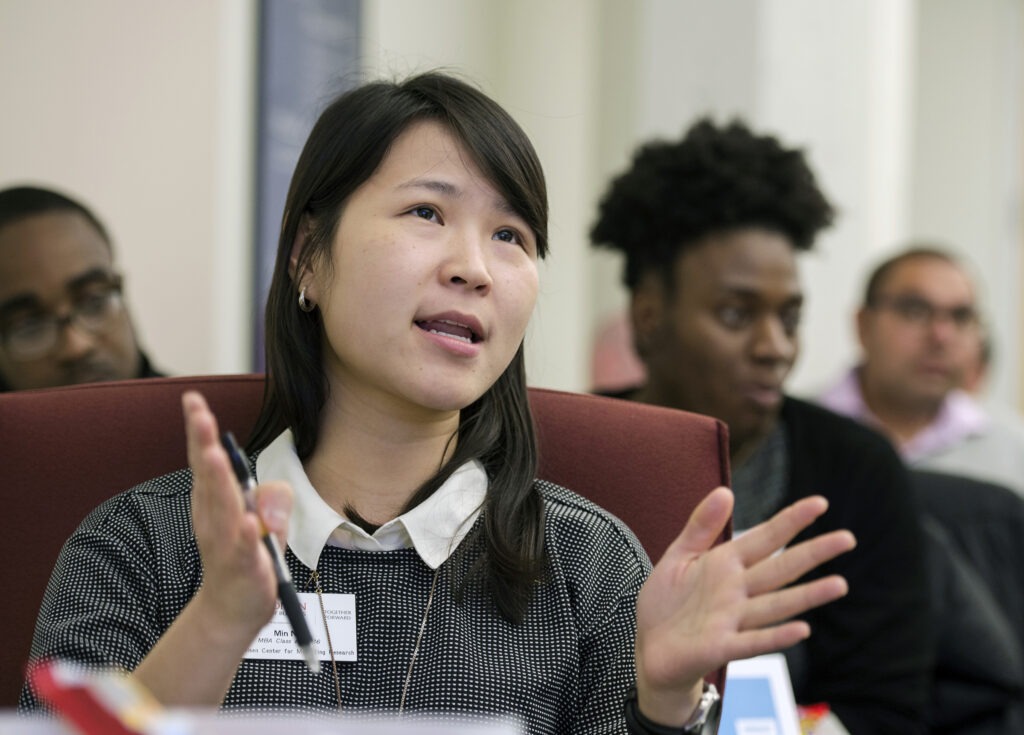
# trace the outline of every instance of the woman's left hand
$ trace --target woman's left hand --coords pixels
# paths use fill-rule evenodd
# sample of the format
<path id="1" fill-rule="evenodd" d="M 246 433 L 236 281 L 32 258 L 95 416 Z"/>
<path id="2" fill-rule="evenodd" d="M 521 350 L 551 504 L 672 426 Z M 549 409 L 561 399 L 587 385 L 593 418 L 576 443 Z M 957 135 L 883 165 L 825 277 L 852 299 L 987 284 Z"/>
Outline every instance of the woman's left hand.
<path id="1" fill-rule="evenodd" d="M 669 726 L 682 726 L 694 710 L 701 693 L 703 676 L 731 661 L 787 648 L 811 634 L 807 623 L 790 618 L 845 595 L 847 583 L 841 576 L 830 576 L 792 587 L 784 587 L 819 565 L 855 547 L 855 538 L 846 530 L 821 535 L 790 548 L 783 548 L 827 509 L 827 500 L 818 496 L 801 499 L 739 537 L 717 546 L 712 546 L 728 522 L 733 506 L 732 492 L 722 486 L 711 493 L 696 507 L 686 526 L 655 567 L 638 596 L 636 652 L 638 703 L 641 712 L 650 720 Z"/>

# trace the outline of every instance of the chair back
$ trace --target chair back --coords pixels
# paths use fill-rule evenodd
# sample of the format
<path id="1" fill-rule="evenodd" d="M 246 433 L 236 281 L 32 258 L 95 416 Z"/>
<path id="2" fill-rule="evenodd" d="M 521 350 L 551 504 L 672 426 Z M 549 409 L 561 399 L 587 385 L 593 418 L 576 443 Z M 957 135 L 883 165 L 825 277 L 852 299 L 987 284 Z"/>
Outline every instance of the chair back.
<path id="1" fill-rule="evenodd" d="M 0 660 L 0 707 L 12 707 L 17 702 L 39 605 L 61 546 L 87 514 L 102 501 L 137 483 L 187 466 L 180 396 L 187 389 L 199 390 L 206 397 L 223 430 L 231 430 L 243 444 L 255 423 L 263 398 L 263 375 L 248 374 L 131 380 L 0 394 L 0 447 L 4 448 L 3 468 L 8 499 L 4 534 L 0 535 L 0 583 L 6 595 L 3 618 L 7 652 Z M 730 482 L 725 425 L 708 417 L 608 398 L 543 389 L 529 389 L 538 436 L 541 478 L 567 486 L 617 515 L 632 528 L 655 561 L 681 529 L 696 503 L 714 487 Z"/>

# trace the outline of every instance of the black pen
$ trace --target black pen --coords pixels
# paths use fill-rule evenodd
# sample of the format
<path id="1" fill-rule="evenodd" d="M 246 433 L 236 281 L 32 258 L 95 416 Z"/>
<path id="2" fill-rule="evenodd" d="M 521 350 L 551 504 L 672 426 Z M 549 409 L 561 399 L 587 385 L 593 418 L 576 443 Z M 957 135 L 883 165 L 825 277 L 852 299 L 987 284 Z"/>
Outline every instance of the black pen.
<path id="1" fill-rule="evenodd" d="M 311 672 L 319 674 L 320 664 L 304 614 L 301 608 L 293 582 L 282 552 L 275 536 L 264 528 L 263 540 L 271 556 L 278 585 L 278 596 L 294 632 L 299 647 Z M 251 491 L 255 488 L 255 482 L 249 470 L 248 464 L 231 432 L 227 431 L 221 434 L 221 442 L 227 453 L 249 510 L 255 512 Z"/>

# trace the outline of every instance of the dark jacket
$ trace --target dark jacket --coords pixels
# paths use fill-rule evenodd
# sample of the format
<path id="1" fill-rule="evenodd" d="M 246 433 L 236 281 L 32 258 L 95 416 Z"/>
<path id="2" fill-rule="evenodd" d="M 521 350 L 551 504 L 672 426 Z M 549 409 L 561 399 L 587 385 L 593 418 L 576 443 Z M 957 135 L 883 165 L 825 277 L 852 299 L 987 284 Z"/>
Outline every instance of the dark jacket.
<path id="1" fill-rule="evenodd" d="M 1024 732 L 1024 579 L 1020 571 L 1024 566 L 1024 499 L 1007 488 L 973 479 L 918 470 L 910 473 L 923 510 L 926 530 L 932 538 L 932 583 L 937 615 L 939 639 L 931 713 L 933 735 L 995 735 Z"/>
<path id="2" fill-rule="evenodd" d="M 923 733 L 934 657 L 934 630 L 930 609 L 925 547 L 918 519 L 919 513 L 904 465 L 888 441 L 875 431 L 820 407 L 787 396 L 780 412 L 791 452 L 788 502 L 817 493 L 829 499 L 829 511 L 793 542 L 845 527 L 857 536 L 857 548 L 810 573 L 807 579 L 841 573 L 850 585 L 848 596 L 805 615 L 813 633 L 807 641 L 786 653 L 796 696 L 799 703 L 827 702 L 853 735 Z"/>
<path id="3" fill-rule="evenodd" d="M 140 351 L 140 369 L 138 378 L 146 378 L 165 377 L 165 374 L 154 369 L 148 357 L 145 353 Z"/>

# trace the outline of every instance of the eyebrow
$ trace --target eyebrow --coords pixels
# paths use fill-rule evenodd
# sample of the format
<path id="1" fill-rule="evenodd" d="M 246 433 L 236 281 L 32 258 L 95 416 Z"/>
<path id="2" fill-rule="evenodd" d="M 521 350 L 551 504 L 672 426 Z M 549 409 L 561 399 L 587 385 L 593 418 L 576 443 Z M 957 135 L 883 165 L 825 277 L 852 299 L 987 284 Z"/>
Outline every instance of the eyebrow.
<path id="1" fill-rule="evenodd" d="M 401 190 L 421 188 L 432 191 L 453 199 L 460 199 L 464 197 L 464 191 L 452 183 L 438 179 L 416 178 L 399 184 L 397 188 Z M 522 219 L 522 215 L 503 197 L 499 196 L 494 199 L 493 205 L 502 213 Z"/>
<path id="2" fill-rule="evenodd" d="M 101 267 L 97 267 L 84 272 L 71 280 L 66 284 L 66 288 L 72 291 L 95 282 L 100 281 L 110 283 L 115 282 L 117 276 L 114 272 Z"/>
<path id="3" fill-rule="evenodd" d="M 964 308 L 976 309 L 977 308 L 973 298 L 966 301 L 961 301 L 950 306 L 944 306 L 935 302 L 915 289 L 909 289 L 903 292 L 883 293 L 876 294 L 876 300 L 902 300 L 904 301 L 913 300 L 922 302 L 934 308 L 945 308 L 949 309 Z"/>
<path id="4" fill-rule="evenodd" d="M 734 286 L 726 285 L 718 289 L 720 295 L 725 296 L 744 298 L 750 300 L 763 301 L 763 294 L 759 289 L 743 286 Z M 789 294 L 785 297 L 783 303 L 787 305 L 797 304 L 802 305 L 805 300 L 805 295 L 802 291 Z"/>
<path id="5" fill-rule="evenodd" d="M 0 317 L 5 317 L 9 314 L 17 311 L 35 308 L 41 304 L 39 300 L 34 294 L 20 294 L 0 303 Z"/>
<path id="6" fill-rule="evenodd" d="M 66 283 L 64 287 L 66 292 L 73 292 L 92 283 L 99 281 L 112 282 L 116 274 L 101 267 L 96 267 L 83 272 Z M 21 293 L 13 296 L 0 304 L 0 314 L 7 314 L 21 309 L 38 308 L 44 304 L 35 293 Z"/>

